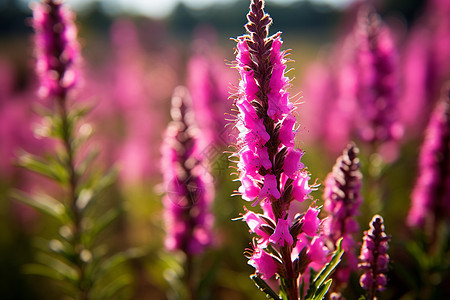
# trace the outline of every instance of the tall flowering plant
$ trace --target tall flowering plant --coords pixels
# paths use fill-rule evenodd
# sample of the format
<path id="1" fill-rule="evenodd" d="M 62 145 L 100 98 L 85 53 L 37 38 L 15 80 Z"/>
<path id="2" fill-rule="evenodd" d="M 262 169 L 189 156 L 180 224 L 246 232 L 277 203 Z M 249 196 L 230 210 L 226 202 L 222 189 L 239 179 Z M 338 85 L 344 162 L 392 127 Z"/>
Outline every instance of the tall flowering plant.
<path id="1" fill-rule="evenodd" d="M 450 86 L 448 85 L 443 89 L 442 98 L 437 104 L 429 122 L 418 160 L 418 176 L 411 195 L 411 205 L 407 218 L 407 223 L 416 235 L 416 239 L 410 241 L 408 248 L 413 256 L 422 275 L 421 280 L 417 287 L 417 295 L 422 299 L 439 298 L 443 290 L 441 285 L 431 279 L 433 275 L 444 278 L 448 270 L 448 264 L 446 260 L 449 251 L 447 242 L 449 235 L 450 198 Z"/>
<path id="2" fill-rule="evenodd" d="M 20 165 L 53 181 L 58 187 L 57 191 L 36 192 L 33 196 L 19 191 L 14 194 L 16 198 L 52 218 L 59 226 L 58 233 L 49 241 L 41 240 L 36 251 L 36 264 L 29 265 L 25 268 L 28 273 L 45 276 L 60 281 L 61 290 L 70 297 L 81 300 L 110 298 L 129 282 L 129 275 L 119 267 L 128 255 L 121 253 L 111 256 L 105 251 L 106 247 L 98 242 L 98 237 L 115 219 L 120 214 L 118 209 L 108 207 L 101 197 L 101 193 L 108 185 L 112 184 L 115 177 L 115 171 L 103 172 L 90 166 L 95 163 L 98 151 L 82 147 L 92 132 L 92 126 L 81 122 L 82 117 L 89 111 L 85 108 L 76 108 L 71 104 L 73 88 L 79 80 L 77 73 L 77 62 L 80 58 L 76 27 L 74 23 L 74 14 L 59 1 L 46 0 L 33 5 L 33 26 L 35 30 L 36 56 L 37 61 L 36 70 L 40 79 L 39 95 L 50 102 L 50 109 L 42 109 L 44 114 L 41 126 L 36 129 L 35 134 L 53 142 L 53 152 L 41 157 L 25 152 L 19 159 Z M 123 273 L 120 276 L 109 277 L 114 273 Z"/>
<path id="3" fill-rule="evenodd" d="M 370 223 L 370 229 L 364 232 L 363 243 L 361 248 L 360 261 L 359 267 L 364 271 L 360 279 L 360 286 L 367 291 L 368 299 L 376 300 L 376 293 L 385 289 L 387 282 L 386 274 L 388 270 L 389 259 L 389 255 L 387 254 L 389 238 L 385 233 L 384 220 L 380 215 L 374 215 Z"/>
<path id="4" fill-rule="evenodd" d="M 171 113 L 172 121 L 166 130 L 162 147 L 162 159 L 161 163 L 164 179 L 164 183 L 167 194 L 163 198 L 166 232 L 165 247 L 170 251 L 181 251 L 184 255 L 184 272 L 185 288 L 181 289 L 174 286 L 174 292 L 179 293 L 183 299 L 196 299 L 198 286 L 195 280 L 194 257 L 203 253 L 212 243 L 212 230 L 214 218 L 211 212 L 211 207 L 214 196 L 214 188 L 208 168 L 203 159 L 199 146 L 199 131 L 194 118 L 190 96 L 187 88 L 179 86 L 175 89 L 172 99 Z"/>
<path id="5" fill-rule="evenodd" d="M 438 103 L 432 116 L 428 126 L 426 136 L 422 146 L 419 158 L 419 175 L 412 194 L 412 205 L 409 212 L 408 219 L 408 224 L 413 227 L 417 227 L 425 229 L 431 238 L 435 239 L 439 225 L 442 221 L 448 219 L 450 215 L 450 85 L 443 90 L 442 101 Z"/>
<path id="6" fill-rule="evenodd" d="M 336 264 L 343 253 L 339 250 L 330 264 L 313 281 L 305 297 L 303 286 L 307 283 L 304 279 L 309 266 L 324 266 L 329 251 L 325 246 L 319 229 L 320 221 L 318 217 L 319 209 L 311 206 L 305 213 L 298 212 L 292 202 L 304 202 L 315 186 L 309 184 L 310 175 L 301 161 L 304 151 L 295 148 L 296 120 L 292 112 L 295 106 L 289 101 L 289 79 L 285 77 L 286 61 L 286 52 L 281 50 L 282 41 L 279 33 L 269 37 L 268 29 L 273 20 L 263 10 L 264 3 L 260 0 L 252 0 L 246 26 L 247 34 L 237 38 L 236 67 L 241 77 L 238 94 L 235 103 L 238 110 L 235 126 L 239 132 L 236 144 L 237 166 L 241 185 L 238 192 L 244 200 L 251 202 L 252 207 L 261 206 L 263 213 L 257 213 L 251 210 L 246 211 L 242 218 L 256 236 L 250 248 L 245 251 L 249 264 L 255 268 L 255 273 L 252 278 L 261 289 L 275 299 L 298 299 L 323 297 L 332 281 L 324 281 Z M 279 280 L 279 297 L 265 282 L 273 277 Z M 298 287 L 301 281 L 302 288 Z"/>
<path id="7" fill-rule="evenodd" d="M 362 201 L 360 193 L 361 188 L 362 174 L 360 170 L 359 151 L 358 147 L 352 143 L 347 146 L 336 162 L 331 173 L 327 177 L 325 181 L 324 197 L 324 207 L 328 215 L 324 228 L 325 234 L 334 245 L 340 238 L 343 238 L 342 247 L 345 252 L 343 258 L 343 262 L 337 267 L 336 271 L 333 275 L 333 291 L 338 293 L 345 287 L 349 280 L 351 272 L 357 270 L 358 260 L 354 250 L 356 245 L 354 236 L 359 230 L 359 226 L 355 219 Z"/>
<path id="8" fill-rule="evenodd" d="M 361 112 L 361 117 L 358 121 L 359 133 L 363 140 L 373 144 L 375 148 L 379 144 L 397 140 L 401 137 L 402 131 L 401 127 L 396 120 L 398 112 L 397 111 L 398 94 L 396 89 L 397 77 L 397 61 L 395 45 L 388 27 L 383 23 L 378 15 L 372 9 L 363 6 L 360 10 L 354 31 L 356 52 L 355 70 L 356 82 L 356 96 Z"/>

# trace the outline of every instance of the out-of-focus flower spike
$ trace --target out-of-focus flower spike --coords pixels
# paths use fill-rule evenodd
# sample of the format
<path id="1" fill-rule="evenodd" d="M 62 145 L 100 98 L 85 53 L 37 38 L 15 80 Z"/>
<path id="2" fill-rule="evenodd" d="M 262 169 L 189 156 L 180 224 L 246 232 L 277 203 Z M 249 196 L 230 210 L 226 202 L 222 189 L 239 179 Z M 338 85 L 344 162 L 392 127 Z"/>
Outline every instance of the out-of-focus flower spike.
<path id="1" fill-rule="evenodd" d="M 387 254 L 389 237 L 385 234 L 384 221 L 380 215 L 374 215 L 370 223 L 370 229 L 364 232 L 363 243 L 361 249 L 359 268 L 363 270 L 364 272 L 360 279 L 360 284 L 364 289 L 368 291 L 368 299 L 375 300 L 377 291 L 383 291 L 387 283 L 386 274 L 388 270 L 389 255 Z"/>
<path id="2" fill-rule="evenodd" d="M 79 47 L 77 40 L 77 30 L 74 23 L 75 15 L 65 6 L 59 1 L 53 0 L 47 0 L 39 3 L 33 2 L 32 6 L 33 14 L 33 26 L 36 32 L 35 39 L 35 48 L 37 61 L 36 67 L 41 83 L 39 94 L 44 98 L 48 97 L 53 98 L 65 99 L 66 95 L 70 89 L 74 87 L 78 79 L 75 63 L 80 60 Z"/>
<path id="3" fill-rule="evenodd" d="M 359 12 L 358 19 L 355 30 L 357 73 L 357 89 L 356 94 L 361 110 L 361 117 L 358 123 L 359 133 L 364 140 L 371 143 L 383 143 L 398 140 L 403 133 L 402 128 L 397 121 L 397 104 L 398 100 L 397 81 L 397 56 L 394 43 L 388 27 L 384 25 L 381 19 L 375 11 L 368 7 L 363 7 Z"/>
<path id="4" fill-rule="evenodd" d="M 362 175 L 360 171 L 359 150 L 355 144 L 351 142 L 344 150 L 342 154 L 337 160 L 331 173 L 329 173 L 325 181 L 325 187 L 323 196 L 324 200 L 324 207 L 328 215 L 324 228 L 325 234 L 334 245 L 342 236 L 343 240 L 342 246 L 344 250 L 343 262 L 337 267 L 336 272 L 333 276 L 333 291 L 338 292 L 344 288 L 349 279 L 350 273 L 357 269 L 357 260 L 355 252 L 355 242 L 353 236 L 359 229 L 358 223 L 356 222 L 355 218 L 358 213 L 358 209 L 362 201 L 360 194 Z"/>
<path id="5" fill-rule="evenodd" d="M 206 247 L 212 243 L 212 230 L 213 216 L 210 211 L 211 202 L 213 198 L 213 191 L 212 180 L 201 160 L 201 156 L 198 152 L 197 144 L 198 140 L 198 132 L 190 106 L 191 102 L 188 90 L 183 87 L 177 87 L 174 92 L 171 111 L 172 121 L 167 128 L 162 149 L 162 170 L 167 194 L 163 200 L 165 208 L 165 217 L 167 233 L 165 244 L 168 250 L 180 250 L 189 255 L 202 253 Z"/>
<path id="6" fill-rule="evenodd" d="M 408 219 L 408 225 L 415 227 L 420 227 L 426 230 L 428 234 L 432 234 L 440 220 L 447 219 L 450 215 L 450 110 L 450 82 L 443 90 L 441 102 L 437 105 L 427 128 L 425 139 L 422 146 L 419 158 L 419 174 L 412 195 L 412 205 L 409 212 Z"/>

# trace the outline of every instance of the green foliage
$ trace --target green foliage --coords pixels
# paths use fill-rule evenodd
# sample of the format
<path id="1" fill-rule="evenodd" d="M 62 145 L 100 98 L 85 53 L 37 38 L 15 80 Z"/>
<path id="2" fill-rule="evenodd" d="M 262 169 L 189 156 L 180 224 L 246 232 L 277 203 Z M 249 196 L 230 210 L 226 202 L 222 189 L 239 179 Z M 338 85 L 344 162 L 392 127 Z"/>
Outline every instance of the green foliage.
<path id="1" fill-rule="evenodd" d="M 109 257 L 107 248 L 99 242 L 101 235 L 117 218 L 122 210 L 118 208 L 108 208 L 108 204 L 104 200 L 104 192 L 115 180 L 117 172 L 113 169 L 106 172 L 93 167 L 99 152 L 95 149 L 87 151 L 83 148 L 92 131 L 90 126 L 79 121 L 90 111 L 86 108 L 71 111 L 66 115 L 44 111 L 43 126 L 37 130 L 40 135 L 58 142 L 53 153 L 40 157 L 24 152 L 18 162 L 20 166 L 50 179 L 59 185 L 65 196 L 52 196 L 51 193 L 29 195 L 19 191 L 13 192 L 13 197 L 19 201 L 30 206 L 57 222 L 59 228 L 58 233 L 52 240 L 35 239 L 35 263 L 24 266 L 24 273 L 38 275 L 59 281 L 62 292 L 75 299 L 113 299 L 133 280 L 126 270 L 125 263 L 137 254 L 132 251 L 122 252 Z M 82 157 L 79 152 L 86 152 Z"/>
<path id="2" fill-rule="evenodd" d="M 249 277 L 254 281 L 254 282 L 258 289 L 265 293 L 267 298 L 271 298 L 276 300 L 280 300 L 285 298 L 282 295 L 281 298 L 277 295 L 265 281 L 256 274 L 254 274 Z"/>
<path id="3" fill-rule="evenodd" d="M 305 297 L 303 294 L 305 283 L 302 281 L 300 288 L 300 299 L 311 300 L 322 300 L 325 296 L 329 289 L 332 283 L 332 279 L 328 279 L 328 278 L 339 263 L 344 252 L 342 248 L 342 238 L 337 242 L 338 246 L 333 255 L 329 263 L 328 263 L 315 275 L 311 268 L 311 280 L 309 284 L 309 288 Z M 249 276 L 254 282 L 258 289 L 265 293 L 267 298 L 271 298 L 277 300 L 288 300 L 288 296 L 281 288 L 279 295 L 260 277 L 256 274 Z"/>
<path id="4" fill-rule="evenodd" d="M 201 256 L 189 256 L 180 251 L 170 253 L 166 252 L 159 252 L 158 268 L 162 273 L 164 278 L 169 288 L 167 294 L 167 298 L 171 300 L 175 300 L 194 299 L 198 300 L 205 299 L 211 299 L 212 296 L 210 295 L 211 287 L 215 280 L 220 267 L 221 259 L 217 256 L 214 261 L 209 264 L 206 258 L 208 253 L 205 253 Z"/>
<path id="5" fill-rule="evenodd" d="M 328 278 L 339 263 L 344 252 L 342 248 L 342 237 L 338 242 L 338 246 L 333 254 L 332 258 L 328 264 L 326 264 L 314 278 L 312 282 L 306 295 L 306 300 L 318 300 L 323 299 L 331 284 L 332 280 Z"/>

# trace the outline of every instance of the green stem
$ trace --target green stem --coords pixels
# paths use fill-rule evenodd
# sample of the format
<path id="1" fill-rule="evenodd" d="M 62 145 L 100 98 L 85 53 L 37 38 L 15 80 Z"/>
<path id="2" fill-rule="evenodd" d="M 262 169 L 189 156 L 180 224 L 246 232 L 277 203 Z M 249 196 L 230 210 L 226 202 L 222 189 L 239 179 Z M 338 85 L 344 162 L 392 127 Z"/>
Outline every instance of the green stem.
<path id="1" fill-rule="evenodd" d="M 196 300 L 196 294 L 194 270 L 194 261 L 192 255 L 186 254 L 185 269 L 184 277 L 187 291 L 187 300 Z"/>
<path id="2" fill-rule="evenodd" d="M 299 292 L 297 278 L 298 276 L 294 270 L 293 265 L 291 258 L 291 254 L 292 250 L 290 246 L 285 246 L 280 249 L 286 272 L 286 277 L 284 277 L 280 280 L 281 284 L 281 288 L 287 296 L 289 300 L 299 300 Z"/>
<path id="3" fill-rule="evenodd" d="M 74 155 L 74 150 L 72 145 L 73 139 L 73 128 L 70 123 L 68 115 L 66 100 L 66 96 L 64 95 L 57 100 L 62 129 L 62 141 L 67 157 L 67 165 L 66 165 L 69 177 L 69 203 L 73 219 L 73 235 L 72 246 L 76 255 L 76 264 L 79 270 L 78 288 L 79 292 L 77 299 L 84 300 L 89 300 L 89 289 L 85 284 L 85 270 L 86 264 L 82 259 L 81 254 L 84 248 L 81 242 L 82 229 L 81 224 L 82 215 L 77 206 L 78 193 L 77 191 L 79 179 L 76 171 Z"/>

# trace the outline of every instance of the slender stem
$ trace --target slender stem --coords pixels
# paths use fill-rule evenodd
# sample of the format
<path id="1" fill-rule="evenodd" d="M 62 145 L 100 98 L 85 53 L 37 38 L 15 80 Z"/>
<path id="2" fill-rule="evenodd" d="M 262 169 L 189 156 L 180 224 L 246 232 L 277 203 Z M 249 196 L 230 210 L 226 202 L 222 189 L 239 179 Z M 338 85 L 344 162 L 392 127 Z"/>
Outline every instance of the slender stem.
<path id="1" fill-rule="evenodd" d="M 78 183 L 78 177 L 76 171 L 74 155 L 74 150 L 72 145 L 73 137 L 73 129 L 69 121 L 68 116 L 66 100 L 66 96 L 64 92 L 58 99 L 58 107 L 61 120 L 62 132 L 63 135 L 62 140 L 67 157 L 67 165 L 66 165 L 69 177 L 69 203 L 73 217 L 73 235 L 72 246 L 76 255 L 76 264 L 79 270 L 78 288 L 79 292 L 78 299 L 83 300 L 89 300 L 89 295 L 88 287 L 84 285 L 85 277 L 85 269 L 86 265 L 80 256 L 83 249 L 81 242 L 81 236 L 82 232 L 81 223 L 82 216 L 80 211 L 77 206 L 78 192 L 77 193 Z"/>
<path id="2" fill-rule="evenodd" d="M 196 295 L 194 270 L 194 260 L 192 255 L 186 254 L 185 269 L 185 275 L 184 273 L 185 282 L 187 290 L 187 300 L 194 300 L 196 299 Z"/>
<path id="3" fill-rule="evenodd" d="M 281 248 L 281 253 L 285 268 L 286 272 L 286 276 L 281 281 L 281 286 L 282 290 L 284 290 L 287 295 L 289 300 L 299 300 L 299 291 L 298 286 L 297 275 L 294 270 L 293 265 L 291 258 L 291 254 L 292 250 L 290 246 L 285 246 Z"/>

